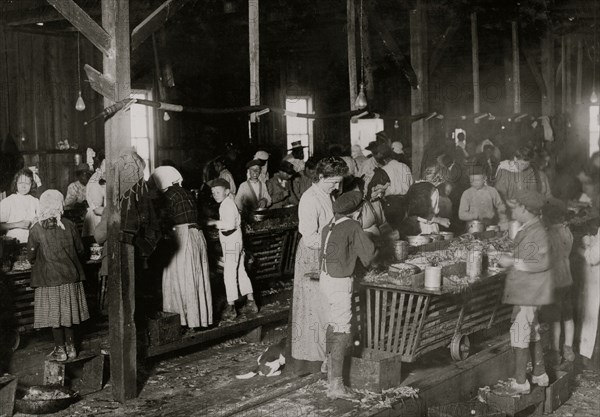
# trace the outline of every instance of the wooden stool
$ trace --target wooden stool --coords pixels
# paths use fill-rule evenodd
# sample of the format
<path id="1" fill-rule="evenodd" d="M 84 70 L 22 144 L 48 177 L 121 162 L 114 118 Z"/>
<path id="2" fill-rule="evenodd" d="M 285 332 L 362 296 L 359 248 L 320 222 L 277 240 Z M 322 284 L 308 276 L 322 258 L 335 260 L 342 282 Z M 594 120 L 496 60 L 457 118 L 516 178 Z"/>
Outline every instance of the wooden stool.
<path id="1" fill-rule="evenodd" d="M 44 368 L 44 385 L 56 385 L 67 386 L 83 395 L 94 392 L 100 391 L 102 388 L 105 356 L 85 351 L 79 354 L 77 358 L 63 362 L 51 360 L 46 360 Z"/>
<path id="2" fill-rule="evenodd" d="M 550 385 L 546 389 L 546 397 L 544 405 L 544 414 L 550 414 L 556 410 L 569 399 L 571 393 L 570 390 L 570 379 L 571 375 L 570 372 L 556 371 L 554 375 L 550 374 Z"/>
<path id="3" fill-rule="evenodd" d="M 12 375 L 7 374 L 0 377 L 0 416 L 12 416 L 15 400 L 15 396 L 17 385 L 17 378 Z"/>
<path id="4" fill-rule="evenodd" d="M 491 392 L 485 393 L 486 402 L 491 406 L 506 413 L 507 416 L 513 417 L 517 415 L 522 416 L 539 416 L 543 414 L 545 398 L 545 387 L 541 387 L 534 385 L 532 385 L 530 393 L 516 397 L 502 396 Z"/>

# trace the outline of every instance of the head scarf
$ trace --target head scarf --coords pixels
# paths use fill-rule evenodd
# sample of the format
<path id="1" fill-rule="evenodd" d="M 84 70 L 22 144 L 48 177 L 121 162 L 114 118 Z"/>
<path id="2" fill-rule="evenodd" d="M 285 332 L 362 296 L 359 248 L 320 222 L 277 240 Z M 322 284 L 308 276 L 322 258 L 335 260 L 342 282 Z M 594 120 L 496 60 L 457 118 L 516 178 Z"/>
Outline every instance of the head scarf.
<path id="1" fill-rule="evenodd" d="M 116 167 L 119 187 L 119 199 L 121 202 L 124 198 L 128 198 L 132 194 L 137 196 L 144 190 L 144 173 L 145 163 L 141 157 L 131 148 L 127 148 L 120 152 L 119 158 L 116 163 Z M 127 194 L 131 189 L 132 193 Z"/>
<path id="2" fill-rule="evenodd" d="M 65 229 L 64 225 L 61 221 L 61 217 L 64 211 L 64 197 L 60 191 L 52 189 L 44 191 L 40 197 L 39 204 L 38 221 L 41 225 L 42 221 L 54 218 L 61 229 Z"/>
<path id="3" fill-rule="evenodd" d="M 171 186 L 175 184 L 181 185 L 183 179 L 181 175 L 178 170 L 172 167 L 168 166 L 162 166 L 155 169 L 152 174 L 158 189 L 164 192 Z"/>

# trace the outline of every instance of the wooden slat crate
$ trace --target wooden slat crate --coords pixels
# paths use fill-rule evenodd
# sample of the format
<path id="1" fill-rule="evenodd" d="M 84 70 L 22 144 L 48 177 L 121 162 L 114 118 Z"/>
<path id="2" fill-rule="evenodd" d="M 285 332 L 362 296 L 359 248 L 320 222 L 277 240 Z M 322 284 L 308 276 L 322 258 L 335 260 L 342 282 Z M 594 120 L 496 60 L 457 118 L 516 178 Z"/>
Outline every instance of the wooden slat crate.
<path id="1" fill-rule="evenodd" d="M 12 272 L 5 275 L 6 280 L 14 299 L 14 313 L 19 332 L 27 331 L 33 328 L 34 314 L 34 289 L 30 287 L 31 278 L 30 271 L 25 271 L 21 272 Z"/>
<path id="2" fill-rule="evenodd" d="M 421 290 L 410 287 L 400 287 L 363 283 L 366 313 L 364 317 L 363 343 L 365 347 L 402 355 L 402 361 L 412 362 L 425 353 L 450 344 L 456 336 L 466 335 L 497 325 L 510 319 L 511 306 L 502 304 L 501 300 L 505 278 L 504 273 L 487 277 L 471 285 L 467 291 L 460 293 L 440 292 Z"/>

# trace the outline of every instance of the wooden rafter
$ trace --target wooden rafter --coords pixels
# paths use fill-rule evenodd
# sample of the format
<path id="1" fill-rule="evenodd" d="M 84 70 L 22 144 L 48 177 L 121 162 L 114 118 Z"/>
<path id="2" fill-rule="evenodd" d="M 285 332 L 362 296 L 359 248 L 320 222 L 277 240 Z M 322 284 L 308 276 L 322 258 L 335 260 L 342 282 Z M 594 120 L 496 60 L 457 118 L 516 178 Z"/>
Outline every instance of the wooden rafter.
<path id="1" fill-rule="evenodd" d="M 131 34 L 131 50 L 134 50 L 138 47 L 148 38 L 165 24 L 167 20 L 177 13 L 189 0 L 167 0 L 156 9 L 150 15 L 134 28 Z"/>
<path id="2" fill-rule="evenodd" d="M 85 63 L 84 69 L 93 90 L 100 94 L 105 98 L 110 100 L 116 103 L 115 83 L 96 69 Z"/>
<path id="3" fill-rule="evenodd" d="M 374 9 L 371 9 L 370 16 L 373 24 L 372 26 L 376 28 L 384 44 L 391 54 L 393 59 L 400 69 L 410 84 L 413 89 L 418 89 L 419 83 L 415 71 L 405 56 L 385 22 Z"/>
<path id="4" fill-rule="evenodd" d="M 447 27 L 441 40 L 431 54 L 429 65 L 429 72 L 430 74 L 434 72 L 442 58 L 446 50 L 449 43 L 454 37 L 459 27 L 459 23 L 454 23 Z"/>
<path id="5" fill-rule="evenodd" d="M 547 87 L 543 77 L 540 69 L 534 57 L 534 54 L 532 50 L 522 45 L 522 53 L 532 74 L 543 98 L 547 96 Z"/>
<path id="6" fill-rule="evenodd" d="M 71 23 L 93 44 L 106 56 L 110 56 L 111 52 L 111 44 L 112 40 L 110 35 L 99 25 L 82 9 L 72 0 L 47 0 L 50 5 L 51 5 Z"/>

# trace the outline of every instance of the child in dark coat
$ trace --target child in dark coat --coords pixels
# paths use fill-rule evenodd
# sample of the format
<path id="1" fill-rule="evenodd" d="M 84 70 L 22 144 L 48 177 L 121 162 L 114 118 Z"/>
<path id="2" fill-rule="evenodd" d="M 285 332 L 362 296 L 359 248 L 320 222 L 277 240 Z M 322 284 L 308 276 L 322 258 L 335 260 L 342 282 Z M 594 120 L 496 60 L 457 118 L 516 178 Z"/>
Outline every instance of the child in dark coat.
<path id="1" fill-rule="evenodd" d="M 327 330 L 327 352 L 328 380 L 329 384 L 327 396 L 332 399 L 352 399 L 351 395 L 347 391 L 343 383 L 342 373 L 345 351 L 351 341 L 352 296 L 353 292 L 353 277 L 357 259 L 365 266 L 369 265 L 376 255 L 376 250 L 374 245 L 362 228 L 357 218 L 361 211 L 362 203 L 362 193 L 358 191 L 352 191 L 343 194 L 333 203 L 334 219 L 331 223 L 324 227 L 322 232 L 321 259 L 321 270 L 319 282 L 320 289 L 327 302 L 327 313 L 329 326 Z"/>
<path id="2" fill-rule="evenodd" d="M 522 224 L 514 240 L 515 251 L 511 256 L 507 255 L 501 256 L 500 263 L 502 267 L 512 267 L 509 271 L 506 281 L 503 298 L 504 304 L 514 304 L 510 334 L 512 346 L 516 355 L 515 368 L 515 377 L 511 382 L 509 396 L 530 393 L 530 384 L 526 377 L 526 371 L 530 346 L 533 365 L 532 383 L 542 386 L 548 386 L 549 380 L 545 370 L 543 350 L 539 330 L 538 311 L 541 306 L 551 304 L 553 300 L 554 281 L 551 270 L 549 242 L 547 232 L 539 217 L 546 200 L 539 192 L 527 190 L 519 190 L 516 194 L 512 214 L 514 218 Z"/>
<path id="3" fill-rule="evenodd" d="M 552 350 L 550 358 L 553 366 L 558 367 L 561 361 L 560 345 L 561 333 L 565 335 L 562 352 L 562 357 L 566 363 L 574 361 L 575 355 L 572 348 L 574 339 L 574 330 L 573 309 L 571 287 L 573 283 L 569 259 L 573 244 L 573 235 L 565 223 L 566 215 L 566 209 L 560 201 L 556 200 L 546 204 L 543 210 L 543 219 L 547 229 L 550 246 L 552 271 L 555 287 L 555 302 L 544 309 L 544 316 L 553 323 L 552 332 Z M 564 334 L 562 331 L 564 326 Z"/>
<path id="4" fill-rule="evenodd" d="M 84 249 L 80 236 L 74 224 L 67 219 L 62 219 L 64 198 L 58 190 L 47 190 L 41 195 L 38 220 L 30 230 L 28 241 L 29 257 L 32 264 L 31 287 L 35 288 L 34 309 L 34 328 L 52 327 L 55 348 L 47 357 L 52 360 L 63 361 L 76 358 L 77 354 L 75 346 L 75 327 L 89 318 L 88 308 L 83 285 L 84 273 L 79 257 L 83 255 Z"/>

